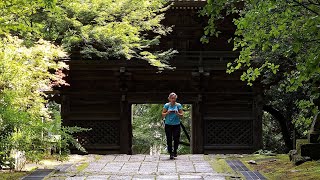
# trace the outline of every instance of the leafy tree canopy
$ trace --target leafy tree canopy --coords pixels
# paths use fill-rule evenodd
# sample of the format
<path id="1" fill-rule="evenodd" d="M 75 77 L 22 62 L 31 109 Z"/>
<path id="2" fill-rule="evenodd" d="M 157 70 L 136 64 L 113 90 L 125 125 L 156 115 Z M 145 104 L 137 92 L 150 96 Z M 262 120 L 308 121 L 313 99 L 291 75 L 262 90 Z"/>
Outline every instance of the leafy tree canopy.
<path id="1" fill-rule="evenodd" d="M 265 90 L 265 104 L 272 107 L 287 121 L 284 125 L 289 124 L 293 120 L 298 127 L 303 127 L 300 132 L 305 133 L 309 126 L 312 116 L 318 112 L 313 100 L 319 98 L 320 46 L 320 2 L 312 0 L 223 0 L 209 0 L 207 5 L 201 13 L 204 16 L 209 16 L 208 26 L 205 29 L 205 36 L 219 35 L 214 23 L 230 14 L 237 14 L 237 18 L 233 19 L 236 29 L 234 40 L 234 50 L 239 50 L 241 55 L 233 62 L 229 62 L 227 72 L 231 73 L 238 70 L 244 71 L 241 77 L 242 81 L 247 81 L 249 85 L 262 85 Z M 204 42 L 209 39 L 203 39 Z"/>
<path id="2" fill-rule="evenodd" d="M 71 134 L 85 130 L 77 127 L 62 127 L 58 106 L 48 103 L 44 91 L 51 91 L 53 86 L 66 85 L 63 79 L 64 75 L 62 70 L 68 68 L 65 64 L 57 60 L 64 57 L 68 54 L 76 54 L 80 52 L 82 57 L 89 58 L 114 59 L 120 58 L 131 59 L 142 59 L 159 68 L 168 68 L 167 59 L 176 52 L 172 50 L 161 52 L 151 52 L 152 46 L 159 44 L 159 39 L 170 32 L 172 28 L 163 26 L 160 22 L 164 17 L 164 13 L 169 7 L 166 0 L 53 0 L 6 0 L 0 2 L 0 154 L 8 157 L 12 149 L 25 151 L 29 158 L 38 154 L 44 154 L 47 149 L 53 147 L 50 143 L 50 134 L 60 135 L 61 139 L 55 145 L 59 144 L 60 149 L 65 148 L 70 144 L 83 151 L 85 150 L 72 138 Z M 0 158 L 0 167 L 9 160 Z"/>
<path id="3" fill-rule="evenodd" d="M 172 28 L 163 26 L 160 22 L 164 19 L 164 13 L 168 8 L 166 0 L 119 0 L 115 1 L 111 0 L 65 0 L 63 1 L 58 1 L 55 11 L 47 15 L 50 23 L 47 23 L 44 30 L 48 32 L 46 38 L 61 42 L 68 51 L 80 50 L 81 54 L 86 58 L 90 58 L 99 57 L 104 59 L 119 58 L 123 58 L 130 59 L 135 58 L 147 60 L 152 65 L 162 68 L 168 66 L 163 62 L 175 52 L 171 50 L 164 52 L 151 52 L 147 50 L 153 46 L 159 44 L 160 37 L 168 34 Z"/>
<path id="4" fill-rule="evenodd" d="M 142 59 L 148 61 L 151 65 L 159 67 L 160 69 L 169 68 L 167 60 L 177 52 L 171 49 L 166 51 L 157 52 L 151 51 L 151 47 L 159 44 L 159 39 L 172 31 L 171 27 L 166 27 L 160 23 L 164 18 L 164 13 L 169 7 L 168 0 L 91 0 L 33 0 L 29 1 L 23 0 L 8 0 L 0 3 L 0 9 L 5 9 L 1 13 L 1 19 L 0 34 L 11 32 L 33 42 L 40 38 L 46 39 L 64 47 L 66 51 L 72 54 L 76 54 L 80 51 L 80 56 L 86 59 L 117 59 L 121 58 L 128 59 Z"/>
<path id="5" fill-rule="evenodd" d="M 64 63 L 55 61 L 55 59 L 66 56 L 62 49 L 46 41 L 41 40 L 35 43 L 33 47 L 27 47 L 23 45 L 23 40 L 10 36 L 5 36 L 0 42 L 0 99 L 0 152 L 8 153 L 13 148 L 17 150 L 22 150 L 28 153 L 33 150 L 42 149 L 43 143 L 36 144 L 44 139 L 44 132 L 49 132 L 49 128 L 50 124 L 53 120 L 50 114 L 50 109 L 45 106 L 46 103 L 44 91 L 51 90 L 52 82 L 59 84 L 65 83 L 59 74 L 53 74 L 48 71 L 53 70 L 57 71 L 67 67 Z"/>

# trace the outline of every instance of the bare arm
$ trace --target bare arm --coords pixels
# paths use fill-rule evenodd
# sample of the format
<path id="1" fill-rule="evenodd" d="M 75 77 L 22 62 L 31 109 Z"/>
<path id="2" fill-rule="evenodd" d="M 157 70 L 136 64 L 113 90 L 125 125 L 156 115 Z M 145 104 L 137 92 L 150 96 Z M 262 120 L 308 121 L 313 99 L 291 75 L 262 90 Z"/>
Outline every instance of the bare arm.
<path id="1" fill-rule="evenodd" d="M 169 111 L 167 109 L 163 108 L 162 114 L 162 118 L 164 118 L 168 113 L 169 115 Z"/>
<path id="2" fill-rule="evenodd" d="M 181 119 L 183 117 L 183 113 L 184 113 L 182 109 L 179 109 L 177 113 L 177 114 Z"/>

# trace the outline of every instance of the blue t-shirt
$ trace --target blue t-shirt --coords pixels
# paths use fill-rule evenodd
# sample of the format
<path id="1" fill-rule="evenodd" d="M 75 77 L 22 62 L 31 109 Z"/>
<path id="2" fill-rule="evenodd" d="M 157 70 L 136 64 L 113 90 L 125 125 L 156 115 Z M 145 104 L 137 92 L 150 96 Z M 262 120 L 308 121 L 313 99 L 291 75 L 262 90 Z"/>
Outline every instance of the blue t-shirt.
<path id="1" fill-rule="evenodd" d="M 165 118 L 165 124 L 172 125 L 176 125 L 180 124 L 180 119 L 178 115 L 176 113 L 172 112 L 172 113 L 167 114 Z M 175 104 L 173 107 L 170 103 L 166 103 L 163 108 L 168 110 L 169 111 L 180 111 L 178 110 L 182 109 L 182 105 L 179 103 L 175 103 Z"/>

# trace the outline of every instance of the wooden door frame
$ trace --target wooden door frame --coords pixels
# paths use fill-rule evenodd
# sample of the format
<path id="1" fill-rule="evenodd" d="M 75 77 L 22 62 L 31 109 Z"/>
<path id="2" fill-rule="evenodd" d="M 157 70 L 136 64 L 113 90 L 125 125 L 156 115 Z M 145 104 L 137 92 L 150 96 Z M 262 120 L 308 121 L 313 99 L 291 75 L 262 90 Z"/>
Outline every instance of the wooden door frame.
<path id="1" fill-rule="evenodd" d="M 203 135 L 204 137 L 202 126 L 201 117 L 197 117 L 201 114 L 197 112 L 198 108 L 196 107 L 198 107 L 197 103 L 192 102 L 194 103 L 186 103 L 184 104 L 189 104 L 192 106 L 191 109 L 191 132 L 190 137 L 191 135 L 190 142 L 190 146 L 191 154 L 196 154 L 203 153 Z M 127 131 L 127 136 L 128 143 L 127 141 L 128 147 L 127 145 L 128 151 L 127 149 L 128 154 L 132 154 L 132 143 L 133 137 L 132 118 L 132 105 L 135 104 L 163 104 L 163 102 L 160 103 L 157 101 L 153 102 L 137 102 L 139 103 L 133 102 L 129 102 L 128 104 L 130 111 L 129 117 L 128 119 L 130 120 L 128 126 L 129 127 Z M 200 119 L 200 124 L 199 122 Z"/>

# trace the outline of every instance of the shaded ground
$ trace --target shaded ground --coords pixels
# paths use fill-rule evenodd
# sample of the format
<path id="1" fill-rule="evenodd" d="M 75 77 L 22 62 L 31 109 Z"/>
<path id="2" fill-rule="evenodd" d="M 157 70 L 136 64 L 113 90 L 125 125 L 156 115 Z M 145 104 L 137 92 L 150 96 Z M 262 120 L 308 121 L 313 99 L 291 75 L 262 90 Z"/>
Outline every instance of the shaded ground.
<path id="1" fill-rule="evenodd" d="M 227 179 L 231 177 L 235 178 L 239 178 L 243 179 L 243 176 L 239 173 L 234 171 L 227 165 L 226 160 L 233 159 L 238 159 L 244 163 L 250 170 L 259 172 L 263 175 L 268 179 L 275 180 L 281 179 L 304 180 L 320 180 L 320 161 L 315 161 L 307 162 L 301 165 L 297 166 L 293 165 L 293 163 L 289 161 L 289 156 L 286 154 L 280 154 L 275 156 L 257 155 L 208 155 L 207 158 L 210 163 L 218 173 L 229 174 L 231 176 L 227 176 Z M 248 161 L 253 160 L 258 164 L 249 164 Z"/>
<path id="2" fill-rule="evenodd" d="M 320 162 L 314 161 L 307 162 L 302 164 L 303 165 L 296 166 L 289 160 L 289 156 L 285 154 L 274 156 L 250 155 L 239 159 L 245 164 L 245 165 L 251 169 L 253 169 L 259 171 L 263 174 L 269 179 L 283 179 L 302 180 L 300 179 L 307 180 L 319 180 L 320 178 Z M 247 161 L 251 160 L 251 159 L 256 161 L 258 165 L 252 165 L 247 163 Z"/>
<path id="3" fill-rule="evenodd" d="M 81 180 L 96 179 L 182 179 L 218 179 L 225 179 L 225 176 L 230 176 L 227 174 L 221 174 L 214 171 L 211 165 L 204 159 L 204 155 L 180 155 L 174 160 L 170 160 L 167 155 L 154 156 L 144 155 L 106 155 L 104 156 L 88 155 L 86 159 L 80 162 L 70 165 L 69 167 L 63 166 L 58 167 L 58 171 L 55 173 L 50 175 L 47 179 L 54 180 L 61 179 L 65 179 L 69 180 L 74 179 Z"/>
<path id="4" fill-rule="evenodd" d="M 24 172 L 26 171 L 20 172 L 16 172 L 4 171 L 0 171 L 0 179 L 3 180 L 16 180 L 21 178 L 29 174 L 31 172 Z"/>

